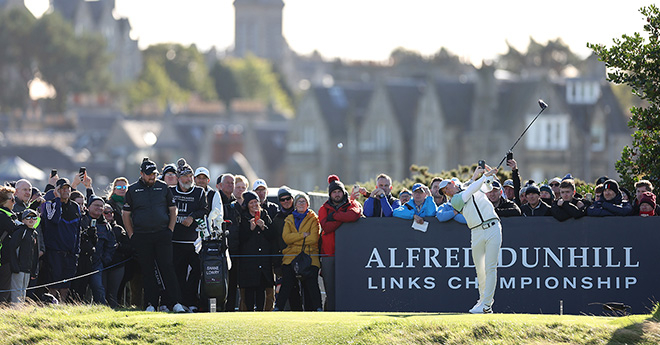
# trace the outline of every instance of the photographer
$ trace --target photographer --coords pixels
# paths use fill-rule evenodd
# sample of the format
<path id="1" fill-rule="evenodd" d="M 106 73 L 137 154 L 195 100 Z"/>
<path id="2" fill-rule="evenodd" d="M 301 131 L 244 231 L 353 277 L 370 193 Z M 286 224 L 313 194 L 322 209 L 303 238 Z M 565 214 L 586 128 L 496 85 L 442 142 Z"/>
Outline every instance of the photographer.
<path id="1" fill-rule="evenodd" d="M 376 186 L 377 188 L 372 191 L 364 204 L 364 215 L 367 217 L 392 217 L 394 209 L 398 208 L 400 204 L 399 200 L 395 198 L 391 195 L 392 185 L 392 180 L 387 174 L 380 174 L 376 180 Z"/>

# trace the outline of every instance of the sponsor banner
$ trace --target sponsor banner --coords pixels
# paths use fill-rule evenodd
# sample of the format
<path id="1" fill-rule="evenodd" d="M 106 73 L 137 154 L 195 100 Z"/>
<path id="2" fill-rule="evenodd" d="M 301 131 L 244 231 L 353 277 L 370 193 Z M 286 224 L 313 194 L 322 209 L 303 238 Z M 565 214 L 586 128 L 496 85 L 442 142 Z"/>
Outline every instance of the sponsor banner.
<path id="1" fill-rule="evenodd" d="M 602 314 L 604 302 L 621 302 L 630 306 L 631 313 L 647 313 L 657 299 L 656 294 L 660 281 L 660 217 L 623 217 L 585 218 L 560 222 L 551 217 L 516 217 L 502 219 L 502 247 L 500 253 L 494 311 L 511 313 L 580 314 Z M 440 223 L 434 218 L 425 219 L 430 223 L 426 233 L 411 228 L 412 221 L 393 218 L 363 218 L 357 222 L 344 224 L 336 231 L 336 310 L 354 311 L 451 312 L 465 312 L 473 306 L 478 298 L 476 275 L 470 249 L 470 231 L 467 226 L 453 221 Z"/>

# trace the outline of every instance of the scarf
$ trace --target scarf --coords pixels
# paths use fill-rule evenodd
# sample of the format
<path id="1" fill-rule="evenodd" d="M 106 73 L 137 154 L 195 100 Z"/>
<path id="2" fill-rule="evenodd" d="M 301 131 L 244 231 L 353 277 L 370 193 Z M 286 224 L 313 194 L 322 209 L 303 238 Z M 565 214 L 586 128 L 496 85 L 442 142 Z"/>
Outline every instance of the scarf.
<path id="1" fill-rule="evenodd" d="M 650 216 L 655 216 L 655 210 L 653 209 L 647 212 L 640 211 L 640 216 L 645 216 L 643 215 Z"/>
<path id="2" fill-rule="evenodd" d="M 121 196 L 114 194 L 112 194 L 111 197 L 112 200 L 118 204 L 119 204 L 123 205 L 125 202 L 125 198 Z"/>
<path id="3" fill-rule="evenodd" d="M 308 213 L 308 210 L 301 214 L 296 210 L 295 209 L 292 213 L 292 214 L 294 218 L 294 224 L 296 228 L 296 230 L 299 230 L 300 225 Z"/>

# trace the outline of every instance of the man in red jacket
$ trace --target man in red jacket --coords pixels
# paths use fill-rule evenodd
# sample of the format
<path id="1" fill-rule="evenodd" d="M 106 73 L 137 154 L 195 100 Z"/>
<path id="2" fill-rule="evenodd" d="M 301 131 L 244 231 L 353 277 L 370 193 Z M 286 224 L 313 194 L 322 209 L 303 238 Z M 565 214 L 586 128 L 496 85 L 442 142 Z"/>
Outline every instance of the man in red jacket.
<path id="1" fill-rule="evenodd" d="M 335 232 L 343 223 L 356 221 L 362 216 L 362 206 L 355 200 L 359 191 L 355 191 L 350 197 L 343 184 L 336 175 L 329 175 L 328 180 L 329 185 L 328 188 L 329 198 L 319 210 L 319 220 L 321 225 L 322 233 L 321 255 L 322 273 L 326 294 L 325 311 L 335 311 Z"/>

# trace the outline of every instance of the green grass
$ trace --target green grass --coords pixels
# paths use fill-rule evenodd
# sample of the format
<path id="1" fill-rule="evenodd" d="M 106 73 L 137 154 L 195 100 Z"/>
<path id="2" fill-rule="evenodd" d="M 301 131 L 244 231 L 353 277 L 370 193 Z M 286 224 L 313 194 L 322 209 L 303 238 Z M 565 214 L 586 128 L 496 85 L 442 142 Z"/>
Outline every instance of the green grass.
<path id="1" fill-rule="evenodd" d="M 106 307 L 92 306 L 63 306 L 41 307 L 30 305 L 25 307 L 0 309 L 0 344 L 170 344 L 174 345 L 195 344 L 462 344 L 660 344 L 660 324 L 650 315 L 638 315 L 623 317 L 569 316 L 517 314 L 472 315 L 468 314 L 392 313 L 306 313 L 292 312 L 171 314 L 134 311 L 114 311 Z"/>

